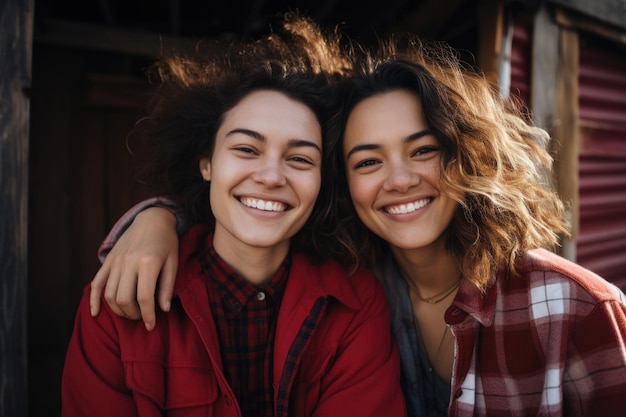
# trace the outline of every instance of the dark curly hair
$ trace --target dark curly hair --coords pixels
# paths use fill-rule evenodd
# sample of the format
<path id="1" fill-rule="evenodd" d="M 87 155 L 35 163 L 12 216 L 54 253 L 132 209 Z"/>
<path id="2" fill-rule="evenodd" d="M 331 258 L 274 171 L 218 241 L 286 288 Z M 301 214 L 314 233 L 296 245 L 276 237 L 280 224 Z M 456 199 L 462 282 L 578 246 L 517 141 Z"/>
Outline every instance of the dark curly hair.
<path id="1" fill-rule="evenodd" d="M 139 120 L 133 132 L 149 150 L 141 177 L 159 195 L 166 195 L 176 202 L 186 220 L 191 224 L 200 223 L 208 224 L 213 229 L 215 221 L 207 196 L 211 184 L 204 182 L 198 168 L 200 159 L 212 156 L 216 133 L 226 113 L 252 92 L 263 90 L 277 91 L 304 104 L 313 111 L 322 128 L 323 149 L 321 190 L 312 213 L 305 225 L 292 239 L 292 248 L 305 253 L 314 261 L 323 261 L 333 257 L 345 266 L 355 266 L 356 260 L 345 257 L 349 250 L 344 246 L 346 240 L 336 228 L 331 212 L 336 194 L 334 177 L 328 167 L 332 155 L 326 143 L 327 121 L 339 111 L 336 81 L 347 73 L 349 63 L 339 51 L 340 36 L 335 32 L 322 30 L 310 20 L 292 13 L 284 15 L 282 31 L 253 42 L 229 45 L 220 53 L 212 52 L 210 56 L 164 56 L 151 67 L 150 76 L 157 86 L 154 96 L 149 103 L 147 115 Z"/>

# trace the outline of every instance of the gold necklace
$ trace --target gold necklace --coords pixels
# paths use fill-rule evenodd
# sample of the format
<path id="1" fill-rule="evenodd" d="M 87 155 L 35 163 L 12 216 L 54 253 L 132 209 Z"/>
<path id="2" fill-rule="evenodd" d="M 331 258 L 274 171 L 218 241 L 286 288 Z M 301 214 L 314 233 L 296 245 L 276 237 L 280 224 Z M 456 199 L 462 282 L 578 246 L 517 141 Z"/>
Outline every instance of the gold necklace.
<path id="1" fill-rule="evenodd" d="M 428 351 L 418 322 L 417 317 L 415 317 L 415 329 L 417 333 L 418 338 L 418 342 L 423 352 L 428 363 L 428 369 L 430 374 L 432 375 L 434 371 L 434 368 L 438 365 L 440 353 L 446 339 L 446 336 L 449 331 L 449 326 L 445 325 L 439 344 L 435 353 L 434 359 L 432 359 Z"/>
<path id="2" fill-rule="evenodd" d="M 418 299 L 424 302 L 431 304 L 436 304 L 444 300 L 458 288 L 461 282 L 461 279 L 459 279 L 449 288 L 433 296 L 427 298 L 423 298 L 419 293 L 419 291 L 415 285 L 411 283 L 411 286 L 414 292 Z"/>

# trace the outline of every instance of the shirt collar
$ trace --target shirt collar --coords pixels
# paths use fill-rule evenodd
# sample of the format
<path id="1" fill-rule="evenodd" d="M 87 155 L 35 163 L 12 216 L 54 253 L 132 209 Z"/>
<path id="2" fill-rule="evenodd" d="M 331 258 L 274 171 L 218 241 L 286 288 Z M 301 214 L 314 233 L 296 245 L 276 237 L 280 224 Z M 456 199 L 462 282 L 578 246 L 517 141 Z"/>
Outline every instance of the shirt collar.
<path id="1" fill-rule="evenodd" d="M 483 326 L 487 327 L 491 326 L 494 317 L 496 301 L 496 287 L 493 280 L 489 284 L 484 293 L 475 285 L 467 279 L 463 279 L 453 303 L 452 307 L 449 311 L 452 317 L 449 322 L 459 321 L 453 317 L 458 316 L 458 308 L 471 316 Z M 446 320 L 449 317 L 447 313 Z"/>
<path id="2" fill-rule="evenodd" d="M 212 235 L 209 235 L 206 241 L 207 249 L 200 258 L 201 270 L 215 287 L 225 307 L 234 314 L 239 314 L 243 309 L 252 297 L 257 297 L 260 292 L 262 292 L 276 303 L 278 303 L 284 292 L 290 268 L 291 258 L 289 254 L 275 273 L 270 281 L 261 285 L 254 285 L 232 269 L 219 255 L 215 250 L 212 240 Z"/>
<path id="3" fill-rule="evenodd" d="M 468 315 L 487 327 L 492 325 L 494 319 L 497 291 L 494 278 L 490 281 L 484 293 L 479 290 L 472 282 L 463 278 L 451 307 L 446 311 L 446 322 L 453 324 L 459 323 Z M 408 310 L 412 316 L 412 310 L 408 296 L 408 288 L 398 269 L 397 264 L 390 251 L 387 251 L 382 258 L 381 263 L 374 268 L 374 272 L 378 275 L 385 285 L 387 294 L 392 310 L 392 314 L 403 316 L 397 303 L 402 300 L 406 300 Z"/>

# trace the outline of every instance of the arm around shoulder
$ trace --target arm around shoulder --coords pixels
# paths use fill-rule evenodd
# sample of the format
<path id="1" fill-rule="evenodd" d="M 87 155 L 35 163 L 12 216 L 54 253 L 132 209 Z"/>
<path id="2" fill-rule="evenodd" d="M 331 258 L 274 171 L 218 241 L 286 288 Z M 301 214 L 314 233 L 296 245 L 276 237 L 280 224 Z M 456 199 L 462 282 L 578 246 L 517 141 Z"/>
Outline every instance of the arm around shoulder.
<path id="1" fill-rule="evenodd" d="M 103 260 L 103 264 L 92 281 L 91 301 L 92 315 L 99 314 L 101 294 L 104 294 L 107 302 L 116 314 L 134 319 L 143 318 L 148 329 L 154 328 L 155 322 L 155 309 L 154 300 L 158 282 L 158 297 L 161 308 L 165 311 L 169 310 L 169 304 L 173 290 L 177 267 L 178 245 L 177 225 L 179 222 L 172 207 L 166 206 L 167 200 L 157 198 L 145 201 L 135 206 L 120 219 L 104 241 L 99 253 Z"/>

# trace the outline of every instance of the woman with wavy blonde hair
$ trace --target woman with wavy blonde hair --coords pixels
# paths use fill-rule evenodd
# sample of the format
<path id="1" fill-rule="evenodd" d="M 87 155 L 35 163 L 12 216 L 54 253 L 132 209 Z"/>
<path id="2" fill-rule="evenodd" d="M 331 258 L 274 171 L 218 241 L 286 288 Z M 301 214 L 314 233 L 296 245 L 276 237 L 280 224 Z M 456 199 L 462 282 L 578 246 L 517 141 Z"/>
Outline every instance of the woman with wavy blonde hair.
<path id="1" fill-rule="evenodd" d="M 462 66 L 455 51 L 443 44 L 429 44 L 410 36 L 393 36 L 373 51 L 357 47 L 346 52 L 353 62 L 353 72 L 339 87 L 345 103 L 342 114 L 329 124 L 337 200 L 331 209 L 348 250 L 347 255 L 372 269 L 383 283 L 392 313 L 392 330 L 402 358 L 402 384 L 410 416 L 535 415 L 611 415 L 626 408 L 626 303 L 623 292 L 597 275 L 551 252 L 558 245 L 559 235 L 567 234 L 563 205 L 546 180 L 553 161 L 546 149 L 548 133 L 530 124 L 516 103 L 504 101 L 482 75 Z M 148 238 L 136 243 L 130 238 L 161 219 L 145 216 L 95 277 L 97 293 L 111 274 L 110 302 L 136 319 L 140 315 L 134 292 L 118 291 L 120 280 L 153 294 L 157 278 L 146 270 L 158 270 L 171 250 L 172 233 L 153 233 L 151 241 L 168 242 L 147 269 L 123 258 L 126 253 L 157 253 Z M 110 272 L 115 263 L 128 267 L 124 277 Z M 169 290 L 162 286 L 160 292 L 161 305 Z M 151 307 L 142 302 L 141 310 L 150 313 Z"/>

